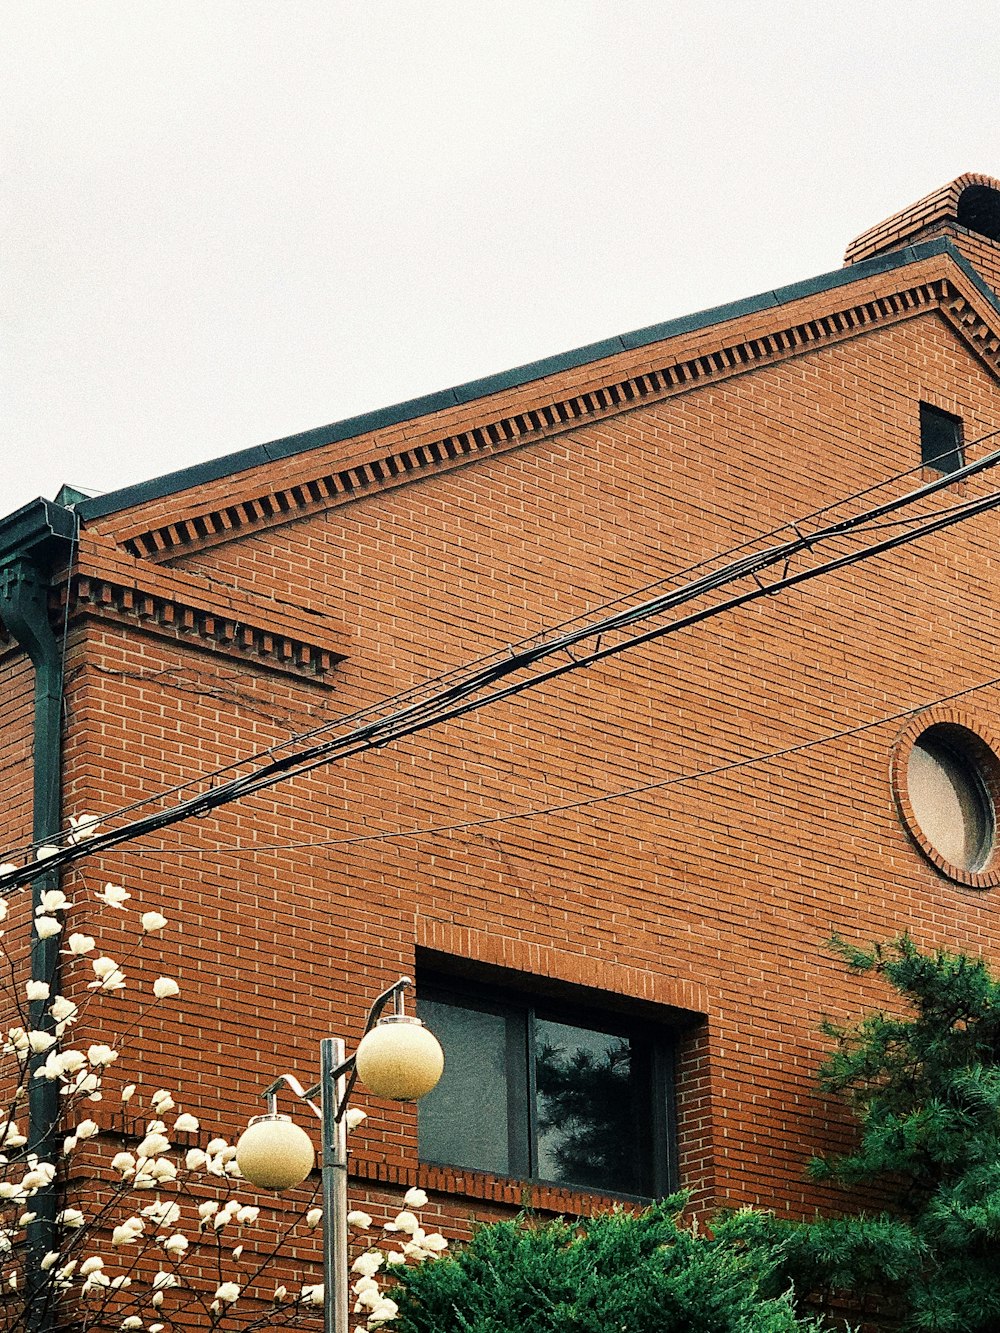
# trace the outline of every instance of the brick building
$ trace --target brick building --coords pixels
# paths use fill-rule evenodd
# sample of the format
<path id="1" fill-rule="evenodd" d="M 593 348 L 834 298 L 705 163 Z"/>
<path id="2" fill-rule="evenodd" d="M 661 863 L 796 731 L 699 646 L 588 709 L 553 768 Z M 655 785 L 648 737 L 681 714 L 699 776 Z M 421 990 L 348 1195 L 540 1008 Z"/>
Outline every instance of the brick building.
<path id="1" fill-rule="evenodd" d="M 833 933 L 864 942 L 909 930 L 919 942 L 1000 956 L 994 804 L 1000 760 L 1000 592 L 992 577 L 997 520 L 990 511 L 780 590 L 774 582 L 855 550 L 859 537 L 816 534 L 939 478 L 948 486 L 860 526 L 870 544 L 989 494 L 991 472 L 950 478 L 994 449 L 1000 417 L 1000 181 L 968 174 L 857 238 L 841 270 L 93 499 L 40 500 L 0 522 L 0 679 L 6 722 L 0 742 L 8 850 L 50 835 L 71 813 L 110 812 L 261 753 L 290 754 L 290 738 L 355 716 L 405 692 L 438 693 L 473 661 L 496 664 L 524 647 L 722 570 L 717 586 L 635 625 L 635 635 L 688 615 L 691 623 L 399 740 L 354 753 L 103 854 L 66 874 L 135 884 L 179 921 L 176 973 L 187 999 L 185 1024 L 145 1033 L 161 1079 L 234 1136 L 276 1071 L 309 1072 L 321 1036 L 358 1037 L 369 999 L 403 972 L 415 976 L 420 1004 L 448 1051 L 446 1083 L 420 1111 L 376 1103 L 353 1149 L 353 1198 L 383 1197 L 401 1182 L 426 1186 L 450 1231 L 510 1202 L 581 1211 L 596 1197 L 649 1196 L 680 1182 L 703 1204 L 761 1202 L 799 1216 L 830 1199 L 803 1178 L 804 1160 L 845 1133 L 844 1115 L 815 1092 L 822 1015 L 847 1019 L 866 997 L 823 947 Z M 801 535 L 803 548 L 747 577 L 731 562 Z M 597 634 L 548 663 L 601 650 Z M 62 796 L 53 790 L 62 709 Z"/>

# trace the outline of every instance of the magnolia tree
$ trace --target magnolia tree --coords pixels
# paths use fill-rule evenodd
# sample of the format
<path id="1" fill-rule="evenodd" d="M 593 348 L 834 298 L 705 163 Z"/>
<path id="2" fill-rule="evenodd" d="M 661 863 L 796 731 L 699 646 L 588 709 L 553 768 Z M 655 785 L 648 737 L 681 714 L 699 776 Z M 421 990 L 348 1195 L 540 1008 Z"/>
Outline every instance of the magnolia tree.
<path id="1" fill-rule="evenodd" d="M 138 903 L 125 887 L 110 882 L 97 889 L 82 881 L 73 901 L 55 887 L 42 893 L 29 927 L 33 940 L 58 942 L 58 966 L 49 977 L 25 979 L 30 941 L 26 895 L 0 900 L 0 955 L 9 977 L 0 1089 L 7 1099 L 0 1123 L 0 1330 L 144 1330 L 149 1333 L 178 1329 L 248 1330 L 319 1322 L 324 1289 L 318 1275 L 301 1267 L 300 1252 L 316 1262 L 321 1214 L 316 1180 L 263 1206 L 242 1181 L 233 1144 L 208 1130 L 167 1088 L 145 1086 L 140 1034 L 155 1007 L 182 1004 L 179 983 L 167 974 L 139 983 L 133 976 L 160 970 L 169 921 L 157 908 Z M 376 1219 L 360 1210 L 348 1214 L 359 1252 L 350 1277 L 359 1331 L 382 1328 L 398 1315 L 391 1293 L 393 1272 L 444 1251 L 445 1237 L 425 1229 L 414 1211 L 428 1203 L 424 1191 L 413 1189 L 383 1225 L 383 1244 L 367 1243 Z M 36 1082 L 52 1089 L 50 1122 L 28 1130 L 28 1102 Z M 74 841 L 92 836 L 98 821 L 85 816 L 72 822 Z M 347 1112 L 348 1129 L 356 1129 L 365 1112 Z M 139 1068 L 134 1083 L 126 1071 L 131 1055 Z M 1 880 L 14 866 L 0 865 Z"/>

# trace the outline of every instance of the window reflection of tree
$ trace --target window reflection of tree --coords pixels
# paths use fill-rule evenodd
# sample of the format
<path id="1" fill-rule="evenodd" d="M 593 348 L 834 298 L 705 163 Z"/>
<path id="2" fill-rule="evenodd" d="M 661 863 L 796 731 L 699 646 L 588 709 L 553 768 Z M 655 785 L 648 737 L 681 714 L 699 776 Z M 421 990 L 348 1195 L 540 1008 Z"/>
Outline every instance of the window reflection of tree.
<path id="1" fill-rule="evenodd" d="M 558 1166 L 558 1178 L 565 1183 L 629 1192 L 638 1191 L 632 1099 L 630 1094 L 631 1052 L 628 1040 L 616 1037 L 599 1059 L 586 1049 L 576 1048 L 568 1055 L 564 1048 L 547 1042 L 539 1045 L 536 1052 L 536 1077 L 539 1137 L 546 1136 L 544 1150 Z"/>

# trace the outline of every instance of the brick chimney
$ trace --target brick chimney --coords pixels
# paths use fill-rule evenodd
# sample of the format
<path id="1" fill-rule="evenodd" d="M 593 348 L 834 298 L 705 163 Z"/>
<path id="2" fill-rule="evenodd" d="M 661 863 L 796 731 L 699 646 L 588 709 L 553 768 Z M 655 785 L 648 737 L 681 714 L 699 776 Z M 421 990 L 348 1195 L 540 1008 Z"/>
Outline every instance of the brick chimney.
<path id="1" fill-rule="evenodd" d="M 844 262 L 849 265 L 916 242 L 944 236 L 951 240 L 995 291 L 1000 293 L 1000 180 L 977 173 L 966 173 L 863 233 L 848 245 Z"/>

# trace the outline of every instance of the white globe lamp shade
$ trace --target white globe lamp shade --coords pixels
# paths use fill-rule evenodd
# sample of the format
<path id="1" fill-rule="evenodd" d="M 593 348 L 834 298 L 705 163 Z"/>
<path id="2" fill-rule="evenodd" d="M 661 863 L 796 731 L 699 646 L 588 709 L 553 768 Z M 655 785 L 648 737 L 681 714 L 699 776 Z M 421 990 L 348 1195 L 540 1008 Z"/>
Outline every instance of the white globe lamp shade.
<path id="1" fill-rule="evenodd" d="M 285 1189 L 301 1183 L 308 1176 L 314 1165 L 315 1155 L 313 1145 L 307 1133 L 286 1115 L 264 1115 L 253 1119 L 238 1141 L 236 1147 L 236 1159 L 243 1176 L 252 1184 L 260 1188 Z"/>
<path id="2" fill-rule="evenodd" d="M 361 1039 L 356 1056 L 356 1072 L 361 1081 L 375 1095 L 398 1101 L 415 1101 L 430 1092 L 440 1079 L 444 1066 L 444 1054 L 436 1037 L 416 1018 L 404 1015 L 394 1015 L 382 1019 Z"/>

